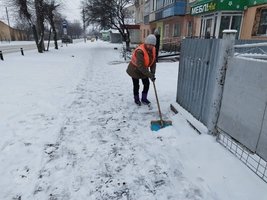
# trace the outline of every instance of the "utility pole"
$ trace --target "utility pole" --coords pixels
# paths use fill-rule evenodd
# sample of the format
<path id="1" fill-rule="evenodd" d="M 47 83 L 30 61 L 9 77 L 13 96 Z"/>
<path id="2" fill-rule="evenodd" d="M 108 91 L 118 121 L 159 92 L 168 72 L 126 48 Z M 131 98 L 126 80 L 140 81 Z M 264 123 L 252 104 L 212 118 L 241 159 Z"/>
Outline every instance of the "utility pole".
<path id="1" fill-rule="evenodd" d="M 10 24 L 9 19 L 8 10 L 6 6 L 6 12 L 8 24 L 9 29 L 8 27 L 9 31 L 10 38 L 9 41 L 10 44 L 11 39 L 11 35 Z"/>
<path id="2" fill-rule="evenodd" d="M 83 11 L 83 25 L 84 37 L 84 41 L 86 44 L 86 33 L 85 20 L 85 10 L 83 9 L 82 13 Z"/>

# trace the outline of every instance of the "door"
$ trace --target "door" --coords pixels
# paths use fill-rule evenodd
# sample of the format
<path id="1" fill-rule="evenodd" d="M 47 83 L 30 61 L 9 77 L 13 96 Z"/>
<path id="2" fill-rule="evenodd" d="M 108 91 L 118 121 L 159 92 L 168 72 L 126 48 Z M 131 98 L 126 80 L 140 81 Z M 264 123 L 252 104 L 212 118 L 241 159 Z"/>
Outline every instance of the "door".
<path id="1" fill-rule="evenodd" d="M 215 16 L 210 16 L 208 17 L 203 17 L 201 21 L 201 36 L 202 38 L 206 38 L 207 39 L 212 38 L 214 37 L 215 23 Z"/>

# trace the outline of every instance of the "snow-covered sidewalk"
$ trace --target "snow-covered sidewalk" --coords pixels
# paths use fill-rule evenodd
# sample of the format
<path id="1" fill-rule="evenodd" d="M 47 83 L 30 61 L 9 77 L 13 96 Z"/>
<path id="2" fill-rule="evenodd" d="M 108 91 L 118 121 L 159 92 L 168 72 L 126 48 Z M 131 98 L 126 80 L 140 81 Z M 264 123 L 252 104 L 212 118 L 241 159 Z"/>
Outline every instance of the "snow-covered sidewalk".
<path id="1" fill-rule="evenodd" d="M 17 199 L 24 200 L 80 200 L 84 199 L 95 200 L 110 200 L 114 199 L 143 200 L 247 200 L 255 199 L 262 200 L 267 199 L 267 185 L 230 153 L 217 143 L 213 137 L 208 135 L 200 135 L 192 129 L 180 114 L 173 115 L 169 109 L 170 103 L 175 102 L 178 73 L 178 63 L 158 63 L 156 83 L 162 110 L 165 119 L 171 119 L 175 125 L 156 132 L 150 131 L 150 121 L 159 119 L 153 91 L 151 86 L 149 97 L 154 105 L 152 111 L 144 106 L 138 108 L 133 103 L 131 78 L 125 72 L 127 65 L 119 55 L 119 51 L 113 48 L 121 45 L 98 41 L 97 42 L 77 43 L 41 54 L 32 51 L 26 52 L 24 57 L 11 54 L 7 55 L 4 62 L 0 62 L 0 176 L 1 200 Z"/>

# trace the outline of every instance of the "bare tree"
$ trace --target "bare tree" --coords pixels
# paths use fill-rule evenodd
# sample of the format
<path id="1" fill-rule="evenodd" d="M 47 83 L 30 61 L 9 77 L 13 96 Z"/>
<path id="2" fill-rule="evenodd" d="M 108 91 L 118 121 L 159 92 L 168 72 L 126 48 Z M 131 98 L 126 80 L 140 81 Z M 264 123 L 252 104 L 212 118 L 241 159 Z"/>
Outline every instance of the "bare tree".
<path id="1" fill-rule="evenodd" d="M 25 18 L 22 18 L 18 17 L 16 18 L 15 19 L 15 26 L 14 26 L 16 29 L 23 30 L 23 31 L 26 35 L 26 40 L 30 40 L 33 39 L 32 29 L 29 25 L 27 21 L 26 22 Z"/>
<path id="2" fill-rule="evenodd" d="M 38 51 L 38 52 L 42 53 L 44 49 L 44 19 L 45 15 L 44 6 L 44 0 L 10 0 L 8 3 L 10 7 L 12 7 L 15 12 L 18 13 L 20 17 L 26 19 L 26 20 L 30 27 L 31 27 Z"/>
<path id="3" fill-rule="evenodd" d="M 30 6 L 28 1 L 26 0 L 12 0 L 9 2 L 9 6 L 12 7 L 15 12 L 18 13 L 21 18 L 25 19 L 31 28 L 33 33 L 34 39 L 36 43 L 36 44 L 38 48 L 38 37 L 35 24 L 34 23 L 32 12 L 30 9 Z"/>
<path id="4" fill-rule="evenodd" d="M 34 0 L 34 1 L 36 16 L 37 32 L 39 37 L 38 40 L 37 44 L 38 52 L 41 53 L 42 53 L 45 48 L 44 45 L 44 30 L 45 32 L 44 23 L 45 16 L 44 9 L 44 4 L 43 0 Z"/>
<path id="5" fill-rule="evenodd" d="M 78 21 L 76 21 L 72 23 L 68 23 L 68 34 L 71 35 L 72 38 L 78 38 L 82 35 L 83 31 L 81 23 Z"/>
<path id="6" fill-rule="evenodd" d="M 59 7 L 60 4 L 56 4 L 54 0 L 49 3 L 50 2 L 44 2 L 44 7 L 45 17 L 48 21 L 52 29 L 54 42 L 55 46 L 55 49 L 58 49 L 57 36 L 56 26 L 55 19 L 56 21 L 55 17 L 55 13 L 53 12 L 56 12 L 58 7 Z"/>
<path id="7" fill-rule="evenodd" d="M 84 8 L 85 12 L 85 19 L 88 25 L 91 23 L 96 23 L 100 24 L 102 28 L 114 28 L 118 30 L 126 44 L 127 49 L 129 48 L 130 40 L 129 30 L 128 29 L 125 23 L 125 19 L 130 16 L 126 7 L 134 3 L 134 1 L 132 0 L 84 0 L 83 3 Z"/>

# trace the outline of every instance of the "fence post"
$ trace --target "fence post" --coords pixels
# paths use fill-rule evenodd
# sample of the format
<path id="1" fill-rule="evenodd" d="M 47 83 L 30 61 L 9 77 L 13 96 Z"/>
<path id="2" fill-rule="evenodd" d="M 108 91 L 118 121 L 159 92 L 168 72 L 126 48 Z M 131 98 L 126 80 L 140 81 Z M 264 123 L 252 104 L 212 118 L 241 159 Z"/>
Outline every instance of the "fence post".
<path id="1" fill-rule="evenodd" d="M 1 50 L 0 52 L 0 59 L 3 60 L 4 60 L 3 55 Z"/>
<path id="2" fill-rule="evenodd" d="M 23 48 L 21 48 L 21 55 L 24 56 Z"/>
<path id="3" fill-rule="evenodd" d="M 216 70 L 215 78 L 216 82 L 214 92 L 212 99 L 213 103 L 213 106 L 210 113 L 210 121 L 209 121 L 207 126 L 210 134 L 218 135 L 217 134 L 217 132 L 216 128 L 220 112 L 221 105 L 223 94 L 224 83 L 226 76 L 226 72 L 229 60 L 234 54 L 234 47 L 235 39 L 237 31 L 235 30 L 224 30 L 223 33 L 223 39 L 221 40 L 220 47 L 216 64 L 217 72 Z"/>

